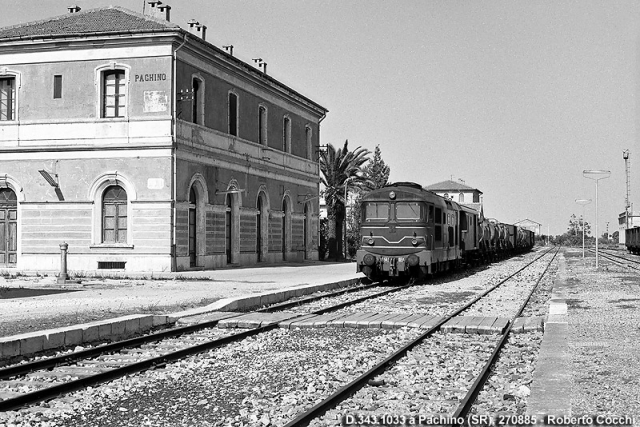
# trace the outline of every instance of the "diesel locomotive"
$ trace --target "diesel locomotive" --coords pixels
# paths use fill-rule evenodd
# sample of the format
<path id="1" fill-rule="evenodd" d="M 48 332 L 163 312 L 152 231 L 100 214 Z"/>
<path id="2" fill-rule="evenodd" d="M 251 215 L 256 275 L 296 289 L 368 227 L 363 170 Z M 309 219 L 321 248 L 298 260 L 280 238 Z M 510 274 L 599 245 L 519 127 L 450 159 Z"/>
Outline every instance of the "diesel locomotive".
<path id="1" fill-rule="evenodd" d="M 360 230 L 362 238 L 361 246 L 356 255 L 358 272 L 362 272 L 370 279 L 401 276 L 420 277 L 451 269 L 483 262 L 489 262 L 505 255 L 526 251 L 533 247 L 535 235 L 531 231 L 484 217 L 483 212 L 445 198 L 423 189 L 421 185 L 410 182 L 398 182 L 370 192 L 364 196 L 361 202 L 362 221 Z"/>

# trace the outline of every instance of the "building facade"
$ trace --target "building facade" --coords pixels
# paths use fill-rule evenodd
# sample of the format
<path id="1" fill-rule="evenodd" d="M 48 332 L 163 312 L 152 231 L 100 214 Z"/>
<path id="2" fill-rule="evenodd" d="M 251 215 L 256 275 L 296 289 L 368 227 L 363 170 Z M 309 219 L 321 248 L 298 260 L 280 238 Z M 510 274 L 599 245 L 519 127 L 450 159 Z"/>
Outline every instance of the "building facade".
<path id="1" fill-rule="evenodd" d="M 521 228 L 534 232 L 536 236 L 540 236 L 541 234 L 541 224 L 529 219 L 525 219 L 519 221 L 513 224 Z"/>
<path id="2" fill-rule="evenodd" d="M 482 192 L 475 188 L 469 186 L 464 183 L 451 180 L 447 180 L 430 185 L 424 186 L 425 189 L 438 195 L 462 204 L 470 206 L 479 211 L 482 211 Z"/>
<path id="3" fill-rule="evenodd" d="M 60 265 L 60 243 L 69 243 L 69 270 L 123 269 L 127 271 L 176 271 L 318 258 L 319 167 L 317 155 L 320 123 L 327 113 L 327 109 L 205 40 L 206 27 L 192 22 L 188 31 L 169 21 L 170 7 L 151 0 L 144 15 L 117 7 L 80 11 L 76 7 L 60 17 L 0 29 L 0 268 L 56 270 Z"/>
<path id="4" fill-rule="evenodd" d="M 629 228 L 640 227 L 640 212 L 634 211 L 627 212 L 623 212 L 619 214 L 618 223 L 619 241 L 618 239 L 619 244 L 624 245 L 626 242 L 626 229 Z"/>

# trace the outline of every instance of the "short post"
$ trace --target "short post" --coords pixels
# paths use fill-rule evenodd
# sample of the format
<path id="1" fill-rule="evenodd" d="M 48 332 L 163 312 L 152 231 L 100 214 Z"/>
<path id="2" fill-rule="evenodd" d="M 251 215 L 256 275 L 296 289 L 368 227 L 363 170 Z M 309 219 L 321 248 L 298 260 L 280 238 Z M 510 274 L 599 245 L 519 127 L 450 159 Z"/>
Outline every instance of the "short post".
<path id="1" fill-rule="evenodd" d="M 59 245 L 61 252 L 61 268 L 60 273 L 58 277 L 57 284 L 65 284 L 68 279 L 67 268 L 67 259 L 68 245 L 66 242 Z"/>

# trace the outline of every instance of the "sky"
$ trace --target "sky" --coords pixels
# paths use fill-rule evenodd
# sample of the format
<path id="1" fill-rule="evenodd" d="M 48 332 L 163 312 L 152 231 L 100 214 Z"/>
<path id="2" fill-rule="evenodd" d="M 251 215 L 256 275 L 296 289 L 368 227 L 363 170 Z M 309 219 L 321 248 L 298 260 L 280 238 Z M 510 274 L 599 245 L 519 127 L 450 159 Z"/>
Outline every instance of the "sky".
<path id="1" fill-rule="evenodd" d="M 185 28 L 192 17 L 208 27 L 206 40 L 218 46 L 234 44 L 234 55 L 248 63 L 257 56 L 267 62 L 269 75 L 329 109 L 320 131 L 321 144 L 340 146 L 347 140 L 351 149 L 361 146 L 373 151 L 378 144 L 391 172 L 390 181 L 411 181 L 427 185 L 453 178 L 483 192 L 484 214 L 509 224 L 527 218 L 542 224 L 542 232 L 556 235 L 566 232 L 571 215 L 583 213 L 575 199 L 593 199 L 585 209 L 586 221 L 595 222 L 595 182 L 583 177 L 583 169 L 611 170 L 611 177 L 599 181 L 598 204 L 598 233 L 617 230 L 617 215 L 624 211 L 626 189 L 624 149 L 631 150 L 631 201 L 640 212 L 640 149 L 638 145 L 638 42 L 640 34 L 640 2 L 633 0 L 347 0 L 165 0 L 172 7 L 170 20 Z M 66 14 L 69 5 L 58 0 L 0 0 L 0 27 Z M 141 13 L 143 0 L 74 0 L 83 10 L 115 4 Z"/>

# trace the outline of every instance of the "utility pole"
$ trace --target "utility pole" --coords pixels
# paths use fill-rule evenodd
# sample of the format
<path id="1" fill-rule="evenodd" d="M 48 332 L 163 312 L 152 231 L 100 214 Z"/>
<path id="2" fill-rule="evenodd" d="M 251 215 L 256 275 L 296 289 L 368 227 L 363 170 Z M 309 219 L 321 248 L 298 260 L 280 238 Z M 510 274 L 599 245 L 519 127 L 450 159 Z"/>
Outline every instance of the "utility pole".
<path id="1" fill-rule="evenodd" d="M 631 165 L 630 160 L 630 151 L 627 149 L 623 151 L 623 158 L 625 161 L 626 190 L 625 205 L 625 230 L 629 228 L 629 219 L 630 197 L 630 169 Z"/>

